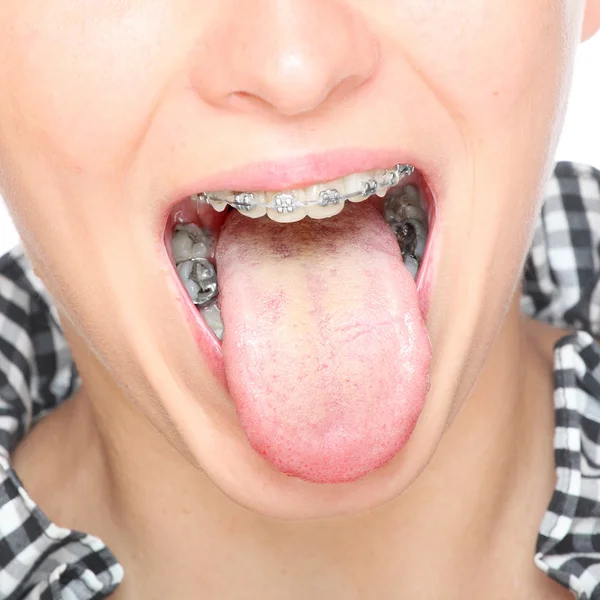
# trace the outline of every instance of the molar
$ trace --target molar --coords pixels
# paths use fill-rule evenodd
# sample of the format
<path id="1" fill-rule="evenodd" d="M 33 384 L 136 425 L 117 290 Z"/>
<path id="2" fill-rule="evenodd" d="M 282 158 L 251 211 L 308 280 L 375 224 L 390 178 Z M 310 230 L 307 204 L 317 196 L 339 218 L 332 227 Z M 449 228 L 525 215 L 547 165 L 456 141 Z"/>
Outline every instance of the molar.
<path id="1" fill-rule="evenodd" d="M 224 329 L 220 310 L 217 304 L 214 303 L 204 308 L 201 308 L 200 311 L 206 323 L 215 334 L 218 339 L 222 341 L 223 337 Z"/>
<path id="2" fill-rule="evenodd" d="M 178 264 L 183 261 L 190 259 L 192 255 L 193 242 L 189 234 L 184 230 L 176 230 L 172 238 L 172 250 L 174 259 L 177 265 Z"/>
<path id="3" fill-rule="evenodd" d="M 390 196 L 385 200 L 384 207 L 384 215 L 387 222 L 406 220 L 412 218 L 421 220 L 427 224 L 427 211 L 419 190 L 416 186 L 408 185 L 394 190 Z"/>
<path id="4" fill-rule="evenodd" d="M 427 239 L 427 231 L 423 222 L 419 220 L 414 219 L 410 219 L 406 222 L 412 226 L 415 232 L 416 239 L 415 242 L 414 255 L 416 259 L 420 262 L 423 258 Z"/>
<path id="5" fill-rule="evenodd" d="M 404 203 L 409 204 L 416 206 L 421 206 L 423 202 L 421 196 L 420 192 L 417 186 L 413 185 L 407 185 L 402 188 L 401 192 L 401 196 Z"/>
<path id="6" fill-rule="evenodd" d="M 407 255 L 403 257 L 403 261 L 405 266 L 410 273 L 415 280 L 419 269 L 419 263 L 412 255 Z"/>
<path id="7" fill-rule="evenodd" d="M 420 206 L 417 206 L 413 204 L 407 204 L 402 206 L 400 210 L 400 215 L 403 220 L 414 220 L 419 221 L 426 224 L 428 220 L 426 211 Z"/>

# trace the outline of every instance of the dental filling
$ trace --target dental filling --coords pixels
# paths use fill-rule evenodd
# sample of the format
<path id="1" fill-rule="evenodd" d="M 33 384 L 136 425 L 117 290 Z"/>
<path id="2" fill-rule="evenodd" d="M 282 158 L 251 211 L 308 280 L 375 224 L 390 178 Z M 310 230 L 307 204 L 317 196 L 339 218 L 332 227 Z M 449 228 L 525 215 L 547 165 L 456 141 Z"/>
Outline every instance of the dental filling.
<path id="1" fill-rule="evenodd" d="M 414 280 L 423 258 L 428 230 L 427 215 L 417 187 L 399 186 L 386 190 L 382 215 L 371 203 L 352 200 L 339 208 L 333 218 L 302 218 L 293 223 L 268 213 L 280 205 L 288 217 L 294 196 L 289 194 L 252 219 L 246 213 L 254 210 L 252 194 L 235 194 L 229 203 L 237 209 L 229 212 L 216 240 L 211 231 L 192 223 L 176 225 L 171 243 L 178 274 L 190 297 L 221 342 L 227 383 L 242 427 L 251 446 L 281 472 L 317 483 L 340 483 L 352 481 L 387 463 L 409 440 L 427 395 L 430 346 Z M 327 189 L 320 206 L 327 207 L 340 198 Z M 376 184 L 362 195 L 371 195 L 377 188 Z"/>
<path id="2" fill-rule="evenodd" d="M 218 300 L 218 285 L 216 271 L 214 264 L 215 258 L 215 237 L 209 229 L 203 229 L 192 223 L 176 225 L 171 244 L 173 255 L 179 276 L 189 296 L 204 318 L 207 324 L 219 339 L 223 339 L 223 327 Z"/>

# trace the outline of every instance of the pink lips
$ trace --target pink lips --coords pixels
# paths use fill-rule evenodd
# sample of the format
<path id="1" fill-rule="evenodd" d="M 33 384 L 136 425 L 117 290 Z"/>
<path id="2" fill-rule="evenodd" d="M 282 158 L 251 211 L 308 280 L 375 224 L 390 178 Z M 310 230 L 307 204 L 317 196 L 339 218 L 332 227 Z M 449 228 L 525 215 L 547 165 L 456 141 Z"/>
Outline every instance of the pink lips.
<path id="1" fill-rule="evenodd" d="M 408 152 L 395 149 L 373 150 L 345 148 L 320 154 L 310 154 L 278 160 L 265 160 L 233 167 L 218 173 L 189 181 L 182 186 L 171 203 L 190 195 L 209 190 L 239 190 L 246 191 L 299 189 L 318 183 L 334 180 L 350 174 L 369 170 L 390 168 L 397 164 L 411 164 L 421 173 L 435 196 L 439 195 L 443 189 L 444 182 L 438 167 L 433 161 L 424 161 Z"/>

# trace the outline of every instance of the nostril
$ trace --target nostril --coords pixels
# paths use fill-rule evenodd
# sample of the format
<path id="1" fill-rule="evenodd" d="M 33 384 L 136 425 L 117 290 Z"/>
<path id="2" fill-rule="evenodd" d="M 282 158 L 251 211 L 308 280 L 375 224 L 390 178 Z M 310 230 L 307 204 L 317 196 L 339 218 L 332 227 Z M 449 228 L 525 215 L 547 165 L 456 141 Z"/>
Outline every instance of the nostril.
<path id="1" fill-rule="evenodd" d="M 229 97 L 229 106 L 243 111 L 254 110 L 261 110 L 285 117 L 294 117 L 314 112 L 334 100 L 351 93 L 354 86 L 355 77 L 351 77 L 339 79 L 323 80 L 323 74 L 313 74 L 299 71 L 291 73 L 274 73 L 270 75 L 263 73 L 260 78 L 248 82 L 247 89 L 232 92 Z"/>
<path id="2" fill-rule="evenodd" d="M 247 112 L 254 109 L 265 110 L 288 117 L 309 113 L 334 100 L 339 101 L 351 95 L 373 76 L 379 63 L 378 43 L 374 35 L 365 28 L 362 15 L 347 4 L 323 0 L 319 2 L 260 3 L 251 13 L 241 9 L 234 11 L 213 27 L 204 30 L 205 38 L 198 45 L 191 62 L 190 80 L 196 93 L 209 103 Z M 208 48 L 216 50 L 209 53 Z"/>
<path id="3" fill-rule="evenodd" d="M 299 111 L 286 109 L 280 102 L 276 102 L 270 101 L 260 95 L 244 91 L 236 91 L 229 94 L 227 100 L 227 104 L 229 108 L 242 112 L 253 112 L 277 114 L 288 117 L 305 111 Z"/>

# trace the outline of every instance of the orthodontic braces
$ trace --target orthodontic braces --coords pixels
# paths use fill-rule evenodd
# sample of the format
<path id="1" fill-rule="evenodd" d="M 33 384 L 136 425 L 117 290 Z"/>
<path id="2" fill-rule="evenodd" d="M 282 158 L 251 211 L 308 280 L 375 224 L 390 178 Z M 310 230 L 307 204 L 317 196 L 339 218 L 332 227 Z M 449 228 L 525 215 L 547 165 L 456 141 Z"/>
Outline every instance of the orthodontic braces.
<path id="1" fill-rule="evenodd" d="M 292 192 L 286 191 L 275 194 L 271 203 L 255 202 L 255 194 L 251 192 L 236 192 L 231 199 L 220 197 L 210 193 L 193 194 L 192 199 L 199 203 L 209 204 L 211 201 L 223 203 L 242 211 L 250 211 L 258 207 L 264 207 L 276 210 L 279 214 L 292 213 L 299 208 L 316 205 L 324 207 L 362 196 L 366 198 L 374 194 L 381 188 L 390 188 L 396 186 L 403 179 L 413 174 L 414 166 L 406 164 L 399 164 L 392 169 L 385 171 L 381 177 L 367 180 L 363 182 L 361 190 L 344 195 L 334 188 L 321 190 L 318 200 L 300 202 Z"/>

